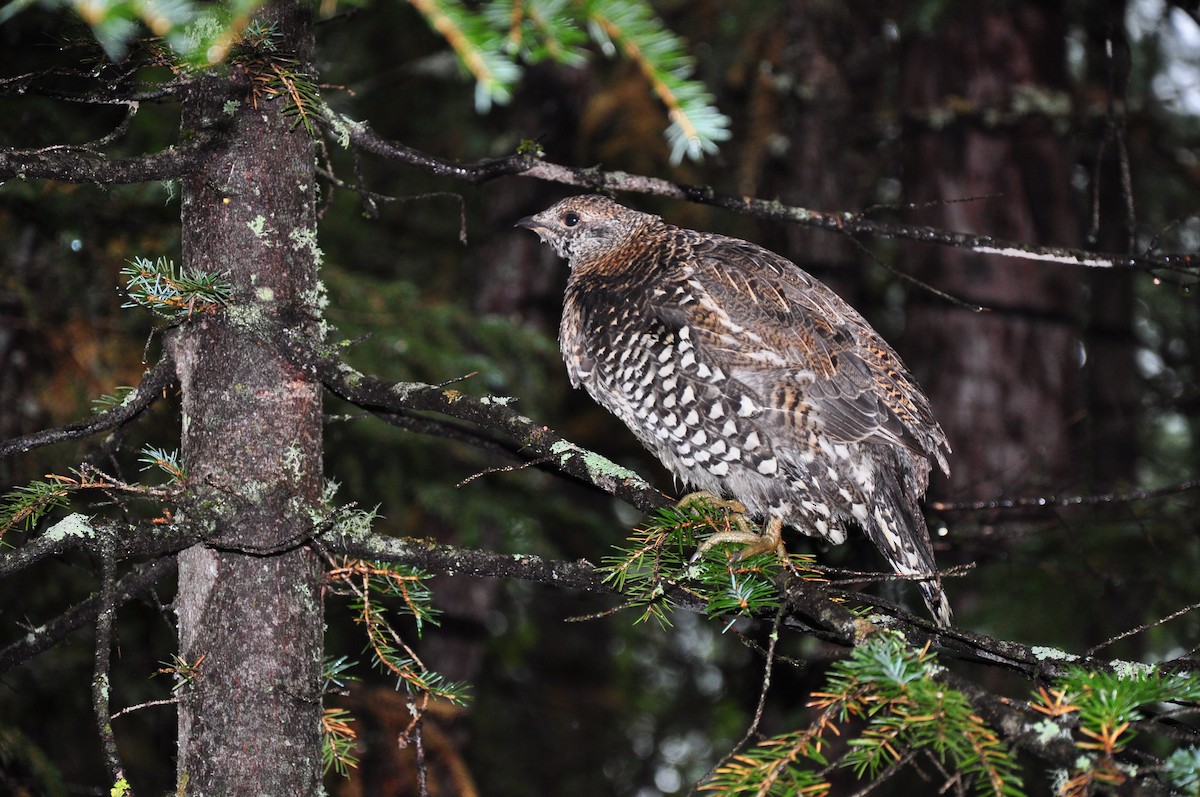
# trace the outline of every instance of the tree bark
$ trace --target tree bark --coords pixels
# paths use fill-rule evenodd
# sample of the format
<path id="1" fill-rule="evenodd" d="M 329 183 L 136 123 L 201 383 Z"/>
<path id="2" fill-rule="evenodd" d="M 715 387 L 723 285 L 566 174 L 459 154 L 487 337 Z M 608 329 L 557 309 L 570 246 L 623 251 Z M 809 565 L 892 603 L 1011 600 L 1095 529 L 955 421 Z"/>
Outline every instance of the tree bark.
<path id="1" fill-rule="evenodd" d="M 941 248 L 914 256 L 909 272 L 962 300 L 986 306 L 991 312 L 973 313 L 918 291 L 909 309 L 904 350 L 931 371 L 918 375 L 953 446 L 951 489 L 958 499 L 981 499 L 1064 485 L 1072 479 L 1080 396 L 1078 333 L 1081 295 L 1080 271 Z M 999 126 L 989 121 L 989 112 L 1014 108 L 1018 89 L 1043 98 L 1066 89 L 1063 16 L 1055 5 L 1023 2 L 991 7 L 950 10 L 933 35 L 916 40 L 904 57 L 901 106 L 914 120 L 906 140 L 906 200 L 935 203 L 923 222 L 1042 244 L 1069 244 L 1079 233 L 1069 194 L 1071 160 L 1049 120 L 1033 114 Z"/>
<path id="2" fill-rule="evenodd" d="M 233 298 L 223 312 L 206 314 L 184 325 L 172 339 L 182 393 L 182 448 L 193 498 L 193 522 L 208 524 L 209 541 L 179 554 L 179 593 L 176 600 L 180 657 L 196 672 L 181 692 L 178 727 L 178 787 L 189 795 L 316 795 L 322 785 L 320 677 L 323 623 L 319 561 L 306 543 L 321 494 L 321 388 L 312 376 L 281 358 L 272 339 L 287 318 L 290 333 L 316 337 L 319 253 L 315 241 L 313 143 L 303 127 L 281 113 L 283 100 L 251 99 L 248 83 L 234 66 L 230 76 L 210 78 L 185 101 L 184 130 L 200 130 L 223 120 L 232 126 L 225 146 L 182 183 L 183 264 L 188 268 L 223 274 L 234 287 Z M 296 57 L 304 70 L 312 59 L 312 25 L 306 9 L 288 0 L 276 0 L 259 17 L 276 25 L 278 53 Z"/>

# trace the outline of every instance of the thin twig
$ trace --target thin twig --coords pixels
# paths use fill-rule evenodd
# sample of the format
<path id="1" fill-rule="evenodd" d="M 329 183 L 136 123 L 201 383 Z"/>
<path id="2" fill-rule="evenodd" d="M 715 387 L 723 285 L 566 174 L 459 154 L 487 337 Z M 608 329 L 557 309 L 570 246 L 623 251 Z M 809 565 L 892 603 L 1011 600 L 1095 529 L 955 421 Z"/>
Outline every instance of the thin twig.
<path id="1" fill-rule="evenodd" d="M 429 797 L 427 765 L 425 755 L 422 730 L 424 713 L 417 717 L 413 733 L 419 793 L 420 797 Z"/>
<path id="2" fill-rule="evenodd" d="M 458 482 L 456 486 L 460 488 L 481 477 L 494 474 L 512 472 L 542 465 L 552 461 L 552 457 L 542 457 L 542 458 L 530 460 L 520 463 L 511 465 L 491 467 L 475 473 L 468 477 Z"/>
<path id="3" fill-rule="evenodd" d="M 327 111 L 327 119 L 334 119 L 332 135 L 344 133 L 354 147 L 446 177 L 478 185 L 506 176 L 529 177 L 596 191 L 621 191 L 664 197 L 705 204 L 761 218 L 868 237 L 917 241 L 1003 257 L 1092 268 L 1177 271 L 1195 276 L 1200 268 L 1200 255 L 1145 252 L 1134 254 L 1099 253 L 1077 248 L 1040 246 L 983 235 L 950 231 L 927 226 L 873 221 L 860 212 L 840 211 L 827 212 L 786 205 L 780 202 L 718 193 L 709 186 L 688 185 L 640 175 L 591 168 L 581 169 L 547 162 L 527 153 L 469 164 L 446 160 L 382 138 L 367 124 Z"/>
<path id="4" fill-rule="evenodd" d="M 917 751 L 911 750 L 898 760 L 894 762 L 877 775 L 871 778 L 868 784 L 861 789 L 853 793 L 850 797 L 865 797 L 873 791 L 880 785 L 898 772 L 910 763 L 917 756 Z"/>
<path id="5" fill-rule="evenodd" d="M 1089 649 L 1086 656 L 1093 656 L 1099 651 L 1121 640 L 1150 630 L 1200 608 L 1200 603 L 1195 603 L 1178 610 L 1149 624 L 1143 624 L 1117 635 Z"/>
<path id="6" fill-rule="evenodd" d="M 735 746 L 729 755 L 734 755 L 748 743 L 758 731 L 766 706 L 766 700 L 770 687 L 776 655 L 776 650 L 786 606 L 782 605 L 776 610 L 765 658 L 763 678 L 758 701 L 752 721 L 746 732 L 739 742 Z"/>
<path id="7" fill-rule="evenodd" d="M 75 632 L 95 621 L 103 604 L 101 596 L 94 595 L 69 609 L 50 622 L 28 630 L 22 637 L 0 651 L 0 674 L 5 673 L 14 667 L 53 647 Z M 150 590 L 161 580 L 175 571 L 177 562 L 174 556 L 166 556 L 138 566 L 118 580 L 114 587 L 114 605 L 119 606 Z"/>
<path id="8" fill-rule="evenodd" d="M 27 452 L 33 449 L 93 435 L 128 423 L 152 405 L 175 380 L 174 362 L 169 354 L 165 352 L 162 357 L 143 377 L 138 387 L 123 400 L 121 404 L 87 418 L 56 428 L 48 429 L 0 442 L 0 459 Z"/>
<path id="9" fill-rule="evenodd" d="M 112 729 L 110 709 L 110 695 L 111 689 L 110 666 L 113 623 L 116 607 L 115 557 L 111 545 L 102 540 L 101 549 L 101 576 L 100 607 L 96 620 L 96 632 L 94 656 L 94 672 L 92 682 L 92 701 L 104 759 L 114 784 L 125 779 L 123 766 Z"/>
<path id="10" fill-rule="evenodd" d="M 129 706 L 114 713 L 111 718 L 115 719 L 129 713 L 152 707 L 168 705 L 176 705 L 179 701 L 177 696 L 172 698 L 162 699 L 149 701 Z"/>
<path id="11" fill-rule="evenodd" d="M 934 511 L 945 512 L 954 512 L 1011 509 L 1030 509 L 1075 506 L 1090 506 L 1115 503 L 1126 503 L 1163 497 L 1182 493 L 1200 488 L 1200 478 L 1156 488 L 1130 491 L 1121 493 L 1109 493 L 1093 495 L 1041 496 L 986 500 L 971 502 L 951 502 L 933 501 L 927 502 L 927 506 Z"/>

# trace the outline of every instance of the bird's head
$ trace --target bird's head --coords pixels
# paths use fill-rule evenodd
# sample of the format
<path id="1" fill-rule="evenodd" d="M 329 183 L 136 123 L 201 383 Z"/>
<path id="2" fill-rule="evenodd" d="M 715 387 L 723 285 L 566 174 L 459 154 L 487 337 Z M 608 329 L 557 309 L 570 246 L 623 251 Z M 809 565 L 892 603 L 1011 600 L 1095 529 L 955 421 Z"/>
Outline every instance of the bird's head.
<path id="1" fill-rule="evenodd" d="M 516 225 L 535 231 L 544 242 L 550 244 L 559 255 L 567 259 L 571 267 L 598 260 L 617 249 L 645 226 L 660 222 L 659 217 L 632 210 L 600 195 L 579 195 L 562 200 L 544 211 L 519 220 Z"/>

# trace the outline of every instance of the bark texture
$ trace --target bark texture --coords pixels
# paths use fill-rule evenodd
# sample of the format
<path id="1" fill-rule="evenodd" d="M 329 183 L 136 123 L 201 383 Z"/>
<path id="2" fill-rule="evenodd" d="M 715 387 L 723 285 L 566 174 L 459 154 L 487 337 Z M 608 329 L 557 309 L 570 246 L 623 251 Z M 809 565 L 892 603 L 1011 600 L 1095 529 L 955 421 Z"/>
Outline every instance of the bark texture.
<path id="1" fill-rule="evenodd" d="M 918 375 L 953 446 L 951 491 L 961 498 L 983 498 L 1066 483 L 1071 477 L 1079 407 L 1079 323 L 1081 288 L 1080 271 L 941 248 L 915 254 L 910 269 L 914 275 L 961 299 L 989 307 L 990 313 L 974 313 L 918 291 L 909 310 L 904 350 L 930 371 Z M 905 185 L 907 201 L 936 203 L 922 221 L 953 229 L 979 232 L 1041 244 L 1071 244 L 1079 233 L 1069 194 L 1071 161 L 1048 119 L 1033 111 L 1010 119 L 991 115 L 1065 90 L 1064 21 L 1056 5 L 1025 2 L 992 7 L 951 9 L 932 35 L 917 40 L 905 55 L 900 107 L 909 115 Z"/>
<path id="2" fill-rule="evenodd" d="M 303 128 L 281 113 L 281 100 L 250 100 L 247 81 L 232 70 L 233 79 L 216 78 L 196 90 L 184 105 L 184 129 L 200 130 L 220 120 L 231 126 L 226 145 L 182 183 L 183 256 L 186 267 L 225 274 L 235 291 L 227 309 L 186 324 L 172 341 L 182 392 L 184 456 L 195 497 L 195 520 L 208 524 L 208 541 L 179 554 L 179 593 L 176 601 L 181 659 L 198 669 L 179 706 L 178 787 L 189 795 L 313 795 L 320 791 L 320 670 L 323 623 L 319 560 L 305 544 L 321 489 L 321 389 L 311 376 L 280 357 L 273 341 L 286 317 L 293 333 L 311 335 L 316 324 L 318 250 L 315 241 L 313 143 Z M 277 25 L 279 50 L 308 64 L 312 50 L 311 23 L 298 5 L 280 0 L 262 12 Z"/>

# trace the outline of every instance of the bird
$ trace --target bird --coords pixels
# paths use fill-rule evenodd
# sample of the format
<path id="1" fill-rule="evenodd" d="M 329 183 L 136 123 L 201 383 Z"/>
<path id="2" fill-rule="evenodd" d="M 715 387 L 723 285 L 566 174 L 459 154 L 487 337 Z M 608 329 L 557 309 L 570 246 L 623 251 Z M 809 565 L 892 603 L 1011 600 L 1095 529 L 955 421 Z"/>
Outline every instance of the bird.
<path id="1" fill-rule="evenodd" d="M 952 612 L 938 574 L 929 532 L 920 506 L 934 462 L 948 475 L 950 446 L 923 393 L 896 352 L 853 307 L 790 260 L 749 241 L 676 226 L 596 193 L 566 198 L 516 224 L 534 232 L 568 263 L 569 272 L 558 336 L 570 382 L 620 419 L 676 478 L 705 494 L 723 498 L 765 524 L 755 543 L 743 531 L 720 532 L 718 540 L 749 543 L 755 550 L 782 549 L 783 526 L 837 545 L 845 542 L 849 528 L 860 527 L 896 572 L 917 580 L 930 613 L 941 627 L 952 624 Z"/>

